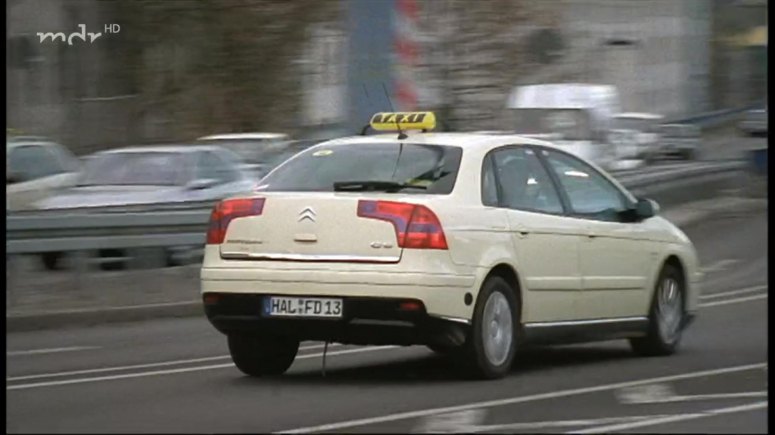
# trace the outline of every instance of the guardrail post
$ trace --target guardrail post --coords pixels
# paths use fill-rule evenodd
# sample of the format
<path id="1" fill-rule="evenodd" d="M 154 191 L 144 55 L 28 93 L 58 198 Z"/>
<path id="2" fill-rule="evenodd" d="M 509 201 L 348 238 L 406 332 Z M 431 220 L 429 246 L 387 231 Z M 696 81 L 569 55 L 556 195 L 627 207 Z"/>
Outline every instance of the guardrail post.
<path id="1" fill-rule="evenodd" d="M 74 280 L 75 290 L 83 288 L 85 277 L 89 270 L 89 264 L 88 259 L 90 252 L 84 250 L 70 251 L 70 256 L 74 266 Z"/>
<path id="2" fill-rule="evenodd" d="M 747 192 L 748 196 L 755 197 L 767 196 L 768 159 L 768 147 L 765 145 L 760 147 L 754 148 L 748 150 L 748 163 L 749 163 Z"/>
<path id="3" fill-rule="evenodd" d="M 17 304 L 17 296 L 15 288 L 16 282 L 16 274 L 14 271 L 14 263 L 15 255 L 6 255 L 6 300 L 9 308 L 14 308 Z"/>

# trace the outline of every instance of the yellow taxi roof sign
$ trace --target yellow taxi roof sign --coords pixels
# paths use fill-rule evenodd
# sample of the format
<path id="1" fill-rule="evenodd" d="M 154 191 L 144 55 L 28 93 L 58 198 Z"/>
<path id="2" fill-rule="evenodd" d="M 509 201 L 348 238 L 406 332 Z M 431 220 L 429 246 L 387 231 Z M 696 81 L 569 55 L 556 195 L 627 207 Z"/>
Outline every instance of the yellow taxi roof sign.
<path id="1" fill-rule="evenodd" d="M 381 112 L 374 115 L 369 123 L 374 130 L 383 131 L 416 130 L 431 130 L 435 128 L 436 124 L 435 113 L 429 112 Z"/>

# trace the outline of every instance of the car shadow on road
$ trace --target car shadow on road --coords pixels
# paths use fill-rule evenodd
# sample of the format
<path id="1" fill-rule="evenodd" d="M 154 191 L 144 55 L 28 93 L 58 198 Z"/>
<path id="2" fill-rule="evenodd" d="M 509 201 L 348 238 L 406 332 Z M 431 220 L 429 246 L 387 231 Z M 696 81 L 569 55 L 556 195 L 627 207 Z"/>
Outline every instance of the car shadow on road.
<path id="1" fill-rule="evenodd" d="M 393 358 L 389 361 L 344 367 L 328 367 L 325 376 L 322 375 L 322 365 L 314 369 L 287 373 L 279 377 L 267 378 L 252 378 L 246 377 L 235 380 L 237 384 L 319 385 L 366 384 L 397 384 L 401 383 L 467 381 L 472 379 L 461 366 L 448 358 L 433 354 Z M 549 371 L 560 368 L 604 363 L 609 361 L 629 359 L 636 357 L 626 346 L 602 345 L 539 347 L 523 349 L 518 355 L 509 376 L 520 376 L 535 372 Z"/>

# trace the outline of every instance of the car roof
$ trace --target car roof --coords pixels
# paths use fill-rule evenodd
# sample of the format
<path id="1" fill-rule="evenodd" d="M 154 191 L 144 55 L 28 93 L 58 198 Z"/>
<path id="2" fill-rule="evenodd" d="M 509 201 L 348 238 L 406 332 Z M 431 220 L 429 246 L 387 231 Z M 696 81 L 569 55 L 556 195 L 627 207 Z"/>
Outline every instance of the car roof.
<path id="1" fill-rule="evenodd" d="M 514 144 L 555 146 L 548 142 L 530 138 L 517 134 L 489 134 L 461 132 L 441 132 L 437 133 L 407 132 L 407 138 L 399 141 L 397 133 L 382 134 L 367 136 L 350 136 L 322 142 L 314 147 L 367 143 L 404 143 L 455 146 L 467 148 L 490 148 L 496 146 Z"/>
<path id="2" fill-rule="evenodd" d="M 7 149 L 16 148 L 16 147 L 33 145 L 40 146 L 62 146 L 62 145 L 47 139 L 43 138 L 38 138 L 30 140 L 28 139 L 13 140 L 7 141 L 6 144 Z"/>
<path id="3" fill-rule="evenodd" d="M 615 115 L 615 118 L 624 118 L 645 119 L 662 119 L 663 117 L 662 115 L 653 113 L 637 112 L 627 112 L 625 113 L 620 113 Z"/>
<path id="4" fill-rule="evenodd" d="M 239 133 L 219 134 L 200 137 L 196 140 L 244 140 L 257 139 L 261 140 L 270 139 L 284 139 L 288 137 L 288 135 L 283 133 L 259 132 L 254 132 L 250 133 Z"/>
<path id="5" fill-rule="evenodd" d="M 178 153 L 202 151 L 220 151 L 225 149 L 219 146 L 211 145 L 179 144 L 181 145 L 161 145 L 139 146 L 125 147 L 101 151 L 95 154 L 133 153 L 138 153 L 171 152 Z"/>

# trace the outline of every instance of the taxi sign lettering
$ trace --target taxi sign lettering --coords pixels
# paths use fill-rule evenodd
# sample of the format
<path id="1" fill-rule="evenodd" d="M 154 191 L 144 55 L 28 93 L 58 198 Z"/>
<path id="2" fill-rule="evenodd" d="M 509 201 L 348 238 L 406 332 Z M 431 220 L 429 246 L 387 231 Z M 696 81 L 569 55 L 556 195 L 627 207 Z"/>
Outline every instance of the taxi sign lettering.
<path id="1" fill-rule="evenodd" d="M 370 122 L 371 126 L 376 130 L 383 131 L 412 130 L 432 130 L 435 126 L 435 115 L 431 112 L 382 112 L 374 115 Z"/>

